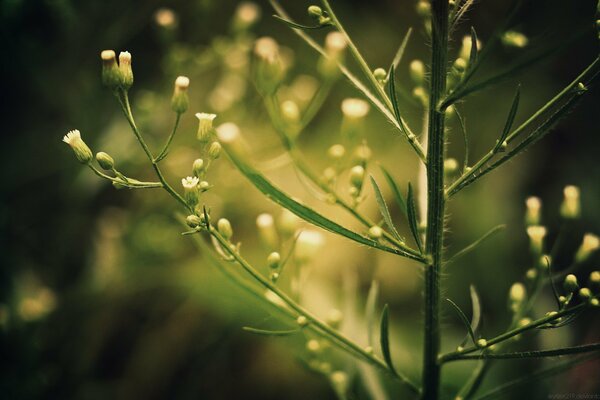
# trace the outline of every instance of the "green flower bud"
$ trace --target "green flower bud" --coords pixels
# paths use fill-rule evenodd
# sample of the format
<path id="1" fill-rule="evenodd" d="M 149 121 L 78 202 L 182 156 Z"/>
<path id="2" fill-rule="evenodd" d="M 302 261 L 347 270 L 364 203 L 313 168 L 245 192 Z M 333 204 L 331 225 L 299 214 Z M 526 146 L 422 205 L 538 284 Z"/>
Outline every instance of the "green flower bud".
<path id="1" fill-rule="evenodd" d="M 527 233 L 530 239 L 530 246 L 533 253 L 538 255 L 542 253 L 543 247 L 543 242 L 547 232 L 545 227 L 537 225 L 527 227 Z"/>
<path id="2" fill-rule="evenodd" d="M 377 226 L 373 226 L 369 229 L 368 233 L 369 237 L 370 237 L 373 239 L 380 239 L 383 235 L 383 231 L 381 227 Z"/>
<path id="3" fill-rule="evenodd" d="M 203 175 L 206 170 L 204 161 L 201 159 L 196 159 L 193 163 L 192 168 L 194 175 L 199 178 Z"/>
<path id="4" fill-rule="evenodd" d="M 575 291 L 579 288 L 578 282 L 576 276 L 572 274 L 568 274 L 565 278 L 563 282 L 563 288 L 564 288 L 566 292 L 571 293 Z"/>
<path id="5" fill-rule="evenodd" d="M 221 235 L 227 240 L 231 239 L 232 235 L 233 237 L 233 232 L 231 224 L 230 224 L 229 220 L 225 219 L 226 218 L 222 218 L 218 220 L 217 225 L 218 230 Z"/>
<path id="6" fill-rule="evenodd" d="M 310 17 L 318 18 L 322 16 L 323 14 L 321 7 L 314 5 L 312 5 L 308 7 L 307 11 Z"/>
<path id="7" fill-rule="evenodd" d="M 380 84 L 384 84 L 386 80 L 387 76 L 387 72 L 382 68 L 376 68 L 373 72 L 373 74 L 375 78 Z"/>
<path id="8" fill-rule="evenodd" d="M 589 286 L 590 286 L 593 288 L 599 288 L 600 286 L 600 271 L 592 271 L 589 276 L 588 281 Z"/>
<path id="9" fill-rule="evenodd" d="M 92 161 L 93 157 L 93 153 L 83 140 L 81 139 L 81 135 L 79 130 L 72 130 L 67 133 L 63 138 L 63 142 L 67 143 L 71 148 L 75 154 L 78 161 L 84 164 L 88 164 Z"/>
<path id="10" fill-rule="evenodd" d="M 584 235 L 582 243 L 577 251 L 575 255 L 575 262 L 582 262 L 586 261 L 593 252 L 597 250 L 600 246 L 600 238 L 594 234 L 588 233 Z"/>
<path id="11" fill-rule="evenodd" d="M 278 269 L 281 261 L 281 257 L 279 253 L 277 252 L 273 252 L 271 253 L 270 253 L 267 259 L 267 263 L 270 268 L 273 269 Z"/>
<path id="12" fill-rule="evenodd" d="M 425 66 L 423 62 L 417 59 L 418 60 L 413 60 L 410 64 L 410 75 L 414 83 L 420 86 L 423 84 L 425 77 Z"/>
<path id="13" fill-rule="evenodd" d="M 566 219 L 577 219 L 580 215 L 580 191 L 578 187 L 571 185 L 564 187 L 564 198 L 560 210 L 561 216 Z"/>
<path id="14" fill-rule="evenodd" d="M 114 159 L 108 154 L 104 152 L 98 152 L 96 155 L 96 159 L 101 168 L 108 171 L 113 169 L 114 167 Z"/>
<path id="15" fill-rule="evenodd" d="M 208 143 L 212 139 L 215 132 L 213 125 L 213 121 L 216 117 L 216 114 L 202 113 L 196 113 L 195 116 L 199 120 L 199 124 L 197 134 L 197 139 L 202 143 Z"/>
<path id="16" fill-rule="evenodd" d="M 317 353 L 321 351 L 321 347 L 320 342 L 314 339 L 310 339 L 306 344 L 306 348 L 308 352 L 313 353 Z"/>
<path id="17" fill-rule="evenodd" d="M 298 316 L 296 320 L 297 324 L 301 327 L 305 327 L 309 322 L 307 318 L 305 316 L 301 315 L 302 316 Z"/>
<path id="18" fill-rule="evenodd" d="M 504 45 L 509 47 L 513 47 L 522 48 L 527 46 L 528 42 L 528 38 L 522 33 L 515 31 L 512 30 L 505 32 L 501 39 Z"/>
<path id="19" fill-rule="evenodd" d="M 198 188 L 199 180 L 197 177 L 187 177 L 182 180 L 182 185 L 184 189 L 184 198 L 188 204 L 192 207 L 194 207 L 198 204 L 199 196 Z"/>
<path id="20" fill-rule="evenodd" d="M 105 50 L 101 52 L 102 66 L 102 84 L 113 90 L 118 89 L 121 83 L 121 74 L 118 67 L 116 59 L 116 53 L 112 50 Z"/>
<path id="21" fill-rule="evenodd" d="M 488 347 L 487 346 L 487 340 L 483 338 L 479 339 L 478 339 L 476 343 L 477 347 L 482 348 Z"/>
<path id="22" fill-rule="evenodd" d="M 198 190 L 202 192 L 204 192 L 211 188 L 211 185 L 206 181 L 203 180 L 199 182 L 198 186 Z"/>
<path id="23" fill-rule="evenodd" d="M 126 51 L 119 54 L 119 68 L 121 84 L 121 87 L 126 90 L 129 90 L 133 84 L 134 80 L 131 63 L 132 59 L 131 54 Z"/>
<path id="24" fill-rule="evenodd" d="M 173 96 L 172 95 L 171 104 L 172 110 L 179 114 L 184 113 L 188 109 L 189 101 L 187 91 L 189 87 L 190 79 L 184 76 L 180 76 L 175 80 Z"/>
<path id="25" fill-rule="evenodd" d="M 352 167 L 350 171 L 350 182 L 352 186 L 360 190 L 361 186 L 362 187 L 365 175 L 365 171 L 363 167 L 359 165 Z"/>
<path id="26" fill-rule="evenodd" d="M 541 201 L 538 197 L 533 196 L 526 198 L 526 210 L 525 221 L 528 226 L 539 225 L 541 221 L 541 209 L 542 205 Z"/>
<path id="27" fill-rule="evenodd" d="M 326 320 L 327 324 L 336 329 L 338 329 L 340 326 L 343 319 L 343 315 L 341 311 L 337 309 L 331 309 L 328 314 Z"/>
<path id="28" fill-rule="evenodd" d="M 457 160 L 453 158 L 447 158 L 444 162 L 444 172 L 447 176 L 451 176 L 455 174 L 458 171 L 459 165 Z"/>
<path id="29" fill-rule="evenodd" d="M 219 158 L 221 153 L 222 148 L 219 142 L 213 142 L 210 146 L 208 150 L 208 155 L 210 159 L 214 160 Z"/>
<path id="30" fill-rule="evenodd" d="M 276 250 L 279 246 L 279 237 L 277 231 L 275 227 L 274 219 L 272 215 L 267 213 L 262 213 L 257 217 L 256 222 L 257 227 L 260 239 L 267 248 L 271 250 Z"/>
<path id="31" fill-rule="evenodd" d="M 589 300 L 592 296 L 592 291 L 588 288 L 585 287 L 580 289 L 578 294 L 580 299 L 584 301 L 585 301 Z"/>
<path id="32" fill-rule="evenodd" d="M 284 77 L 284 66 L 280 57 L 278 44 L 273 38 L 267 37 L 262 37 L 257 40 L 255 44 L 254 52 L 257 58 L 257 62 L 255 68 L 255 78 L 258 89 L 265 94 L 271 94 L 276 91 Z"/>
<path id="33" fill-rule="evenodd" d="M 196 215 L 195 215 L 191 214 L 193 215 L 188 215 L 186 218 L 186 222 L 189 227 L 194 228 L 195 228 L 202 225 L 203 223 L 202 219 Z"/>
<path id="34" fill-rule="evenodd" d="M 328 153 L 327 153 L 330 158 L 336 161 L 340 160 L 344 157 L 345 153 L 345 148 L 343 145 L 339 144 L 334 144 L 328 149 Z"/>

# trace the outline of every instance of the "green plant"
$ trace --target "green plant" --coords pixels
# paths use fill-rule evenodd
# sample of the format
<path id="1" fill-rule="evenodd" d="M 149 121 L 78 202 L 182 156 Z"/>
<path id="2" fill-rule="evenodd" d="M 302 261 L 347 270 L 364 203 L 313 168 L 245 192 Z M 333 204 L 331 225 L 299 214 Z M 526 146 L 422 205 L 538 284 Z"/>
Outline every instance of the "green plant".
<path id="1" fill-rule="evenodd" d="M 453 301 L 447 300 L 465 326 L 466 338 L 456 351 L 442 354 L 440 347 L 442 337 L 440 325 L 443 269 L 502 228 L 496 227 L 470 246 L 448 258 L 444 258 L 446 203 L 456 194 L 535 144 L 584 97 L 599 71 L 600 61 L 598 57 L 559 93 L 515 129 L 514 124 L 519 109 L 520 87 L 516 92 L 504 126 L 492 148 L 470 167 L 467 150 L 462 165 L 446 156 L 447 120 L 455 114 L 462 127 L 467 146 L 467 134 L 459 105 L 467 96 L 513 76 L 516 72 L 547 56 L 550 52 L 535 53 L 498 74 L 477 80 L 480 67 L 499 42 L 524 47 L 528 38 L 511 29 L 511 19 L 520 2 L 516 2 L 505 24 L 481 47 L 474 28 L 464 41 L 459 54 L 449 69 L 449 36 L 473 3 L 469 0 L 419 2 L 417 6 L 431 40 L 431 57 L 427 81 L 423 63 L 411 62 L 410 72 L 416 85 L 413 96 L 422 103 L 426 117 L 421 139 L 408 125 L 397 97 L 396 74 L 412 31 L 408 31 L 388 70 L 370 68 L 327 1 L 323 0 L 322 7 L 312 6 L 307 10 L 315 25 L 301 25 L 291 20 L 279 3 L 271 2 L 279 18 L 320 54 L 319 71 L 323 84 L 302 111 L 294 102 L 279 102 L 279 90 L 286 71 L 285 62 L 274 39 L 260 38 L 255 46 L 254 78 L 270 118 L 294 166 L 324 200 L 349 212 L 365 229 L 355 231 L 338 224 L 280 189 L 251 165 L 249 152 L 238 127 L 231 122 L 213 128 L 214 114 L 199 113 L 198 139 L 203 157 L 193 162 L 193 175 L 182 180 L 183 195 L 169 184 L 159 165 L 168 153 L 183 114 L 187 111 L 189 78 L 178 77 L 171 102 L 175 117 L 174 128 L 156 157 L 145 141 L 132 113 L 128 92 L 133 83 L 130 53 L 121 53 L 118 64 L 114 51 L 103 51 L 103 82 L 115 95 L 132 130 L 158 177 L 158 182 L 144 182 L 125 176 L 106 152 L 95 155 L 100 169 L 93 164 L 93 154 L 75 130 L 63 138 L 73 149 L 78 160 L 118 188 L 162 188 L 184 209 L 189 230 L 183 234 L 194 236 L 206 257 L 236 284 L 271 307 L 273 313 L 279 315 L 286 329 L 244 328 L 250 333 L 276 336 L 308 334 L 307 352 L 319 355 L 322 340 L 383 371 L 403 384 L 408 392 L 425 399 L 440 399 L 442 365 L 462 360 L 482 360 L 455 398 L 473 398 L 494 359 L 533 358 L 590 353 L 597 357 L 600 344 L 520 352 L 503 350 L 520 334 L 537 329 L 553 329 L 568 324 L 585 309 L 598 306 L 598 272 L 590 274 L 590 287 L 579 287 L 575 276 L 568 274 L 599 248 L 598 237 L 587 234 L 570 267 L 554 272 L 553 250 L 545 254 L 546 228 L 541 225 L 539 198 L 527 199 L 527 221 L 533 265 L 526 275 L 527 285 L 514 283 L 508 297 L 512 320 L 506 331 L 489 338 L 482 338 L 480 302 L 475 288 L 470 289 L 473 306 L 471 321 Z M 420 385 L 393 364 L 390 347 L 388 306 L 383 307 L 379 339 L 382 354 L 377 356 L 369 326 L 367 344 L 357 343 L 338 329 L 340 317 L 335 312 L 327 322 L 303 306 L 298 286 L 287 292 L 278 283 L 293 253 L 299 265 L 307 261 L 318 240 L 289 228 L 283 244 L 271 244 L 272 250 L 266 261 L 272 271 L 267 276 L 243 257 L 239 244 L 232 242 L 233 228 L 226 218 L 214 219 L 201 194 L 213 188 L 205 179 L 211 164 L 219 158 L 223 148 L 234 165 L 262 194 L 308 223 L 365 246 L 412 260 L 424 273 L 424 342 L 422 377 Z M 370 148 L 357 137 L 369 106 L 362 100 L 350 99 L 344 105 L 346 143 L 333 145 L 328 152 L 334 164 L 320 175 L 303 158 L 297 139 L 316 115 L 339 75 L 347 78 L 408 142 L 421 164 L 417 195 L 409 182 L 406 197 L 386 167 L 380 169 L 393 194 L 396 205 L 404 214 L 412 236 L 411 245 L 399 233 L 378 181 L 366 172 L 373 165 Z M 549 369 L 540 370 L 481 396 L 485 398 L 502 395 L 513 387 L 539 377 L 557 373 L 590 356 L 584 355 Z M 315 362 L 307 366 L 328 376 L 340 397 L 346 397 L 350 375 L 331 368 L 331 363 Z M 557 302 L 557 309 L 540 318 L 532 318 L 531 307 L 543 288 L 550 284 Z M 580 216 L 578 188 L 567 186 L 561 213 L 567 223 Z M 359 209 L 369 185 L 379 207 L 381 222 L 372 220 Z M 376 312 L 377 283 L 373 284 L 367 302 L 366 319 L 371 322 Z M 278 236 L 268 215 L 258 226 L 265 240 Z M 332 29 L 323 47 L 307 34 L 313 29 Z M 345 67 L 346 50 L 353 57 L 366 83 Z M 347 195 L 341 194 L 337 187 L 344 176 L 349 180 Z M 556 278 L 564 278 L 563 295 L 555 286 Z M 350 147 L 354 150 L 352 156 L 345 153 Z M 452 180 L 452 174 L 460 170 L 459 176 Z M 243 272 L 227 264 L 239 265 Z"/>

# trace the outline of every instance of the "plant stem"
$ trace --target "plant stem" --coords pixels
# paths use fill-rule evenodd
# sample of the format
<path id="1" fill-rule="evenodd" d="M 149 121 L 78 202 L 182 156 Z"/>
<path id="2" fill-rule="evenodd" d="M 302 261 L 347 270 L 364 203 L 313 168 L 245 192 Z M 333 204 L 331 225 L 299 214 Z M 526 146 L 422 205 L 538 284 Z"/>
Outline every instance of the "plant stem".
<path id="1" fill-rule="evenodd" d="M 442 255 L 443 247 L 445 204 L 444 181 L 444 146 L 445 110 L 438 107 L 439 101 L 446 93 L 448 29 L 448 0 L 432 0 L 432 39 L 431 82 L 429 104 L 427 169 L 428 191 L 427 229 L 426 238 L 426 252 L 430 257 L 430 262 L 425 271 L 425 311 L 424 334 L 423 385 L 422 399 L 435 400 L 439 398 L 440 374 L 440 365 L 437 360 L 440 346 L 440 279 L 443 259 Z"/>
<path id="2" fill-rule="evenodd" d="M 177 113 L 173 129 L 166 142 L 163 148 L 159 154 L 160 155 L 156 156 L 154 160 L 158 163 L 160 161 L 164 158 L 165 158 L 170 145 L 178 128 L 181 116 L 181 113 Z"/>

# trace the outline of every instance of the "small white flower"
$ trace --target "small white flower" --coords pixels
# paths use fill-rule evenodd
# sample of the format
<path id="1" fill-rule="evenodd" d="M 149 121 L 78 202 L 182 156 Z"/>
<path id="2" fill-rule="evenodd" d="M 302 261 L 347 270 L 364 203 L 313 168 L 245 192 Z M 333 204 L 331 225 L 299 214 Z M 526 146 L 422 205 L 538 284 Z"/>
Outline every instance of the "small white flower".
<path id="1" fill-rule="evenodd" d="M 81 135 L 79 130 L 70 130 L 63 138 L 63 142 L 67 143 L 67 144 L 71 145 L 75 142 L 74 141 L 78 139 L 81 140 Z"/>
<path id="2" fill-rule="evenodd" d="M 205 143 L 209 141 L 211 137 L 211 133 L 213 132 L 213 121 L 216 117 L 216 114 L 202 113 L 196 113 L 195 116 L 199 120 L 199 124 L 197 134 L 197 139 L 202 142 Z"/>
<path id="3" fill-rule="evenodd" d="M 195 177 L 191 177 L 189 176 L 183 179 L 182 180 L 182 184 L 185 190 L 192 190 L 196 189 L 198 184 L 199 184 L 199 178 Z"/>
<path id="4" fill-rule="evenodd" d="M 82 139 L 81 135 L 79 130 L 71 130 L 63 137 L 63 141 L 70 146 L 79 162 L 87 164 L 93 160 L 93 154 L 91 150 Z"/>
<path id="5" fill-rule="evenodd" d="M 175 81 L 175 85 L 176 89 L 184 91 L 189 88 L 190 80 L 188 77 L 182 76 L 178 76 Z"/>

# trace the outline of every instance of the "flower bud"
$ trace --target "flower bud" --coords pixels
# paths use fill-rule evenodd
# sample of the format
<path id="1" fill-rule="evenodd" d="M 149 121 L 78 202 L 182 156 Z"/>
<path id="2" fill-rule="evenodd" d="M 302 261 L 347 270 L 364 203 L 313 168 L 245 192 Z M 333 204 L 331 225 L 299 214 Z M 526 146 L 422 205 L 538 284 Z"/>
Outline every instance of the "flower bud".
<path id="1" fill-rule="evenodd" d="M 588 259 L 590 255 L 600 247 L 600 238 L 594 234 L 588 233 L 584 235 L 582 243 L 577 251 L 575 255 L 575 262 L 583 262 Z"/>
<path id="2" fill-rule="evenodd" d="M 252 2 L 246 1 L 240 3 L 235 12 L 232 24 L 233 30 L 237 32 L 243 31 L 248 29 L 254 25 L 261 17 L 261 10 L 258 5 Z"/>
<path id="3" fill-rule="evenodd" d="M 425 17 L 429 17 L 431 14 L 431 6 L 429 2 L 424 0 L 419 0 L 416 6 L 416 11 L 418 15 L 425 18 Z"/>
<path id="4" fill-rule="evenodd" d="M 126 51 L 119 54 L 119 69 L 120 75 L 121 85 L 125 90 L 129 90 L 133 84 L 134 80 L 131 63 L 132 59 L 131 54 Z"/>
<path id="5" fill-rule="evenodd" d="M 585 301 L 589 300 L 592 296 L 592 293 L 590 289 L 585 287 L 583 288 L 581 288 L 578 293 L 580 299 L 584 301 Z"/>
<path id="6" fill-rule="evenodd" d="M 325 50 L 328 57 L 322 57 L 319 59 L 318 70 L 326 79 L 332 79 L 340 75 L 338 68 L 337 63 L 343 61 L 344 57 L 344 52 L 347 46 L 347 43 L 343 35 L 337 31 L 328 33 L 325 39 Z"/>
<path id="7" fill-rule="evenodd" d="M 201 159 L 196 159 L 193 163 L 192 167 L 193 173 L 196 177 L 200 178 L 204 173 L 206 170 L 204 161 Z"/>
<path id="8" fill-rule="evenodd" d="M 314 339 L 310 339 L 306 344 L 306 348 L 308 352 L 313 353 L 318 353 L 321 349 L 321 347 L 320 342 Z"/>
<path id="9" fill-rule="evenodd" d="M 429 102 L 429 98 L 426 90 L 422 86 L 418 86 L 413 89 L 412 93 L 413 97 L 419 101 L 423 106 L 427 106 Z"/>
<path id="10" fill-rule="evenodd" d="M 208 150 L 208 155 L 211 160 L 215 160 L 219 158 L 221 153 L 222 148 L 220 143 L 218 142 L 213 142 L 210 146 Z"/>
<path id="11" fill-rule="evenodd" d="M 600 271 L 592 271 L 589 276 L 588 281 L 589 286 L 590 286 L 597 289 L 600 288 Z"/>
<path id="12" fill-rule="evenodd" d="M 277 225 L 281 233 L 286 237 L 292 236 L 296 233 L 300 226 L 300 218 L 287 209 L 283 209 L 279 216 L 277 221 Z"/>
<path id="13" fill-rule="evenodd" d="M 342 101 L 341 108 L 344 117 L 349 120 L 355 121 L 364 119 L 368 113 L 370 108 L 368 103 L 362 99 L 354 98 L 348 98 Z"/>
<path id="14" fill-rule="evenodd" d="M 477 347 L 482 348 L 488 347 L 487 346 L 487 340 L 483 338 L 479 339 L 478 339 L 476 343 Z"/>
<path id="15" fill-rule="evenodd" d="M 167 29 L 171 29 L 177 27 L 177 17 L 175 13 L 171 9 L 167 8 L 160 8 L 155 12 L 154 17 L 155 23 L 160 27 Z"/>
<path id="16" fill-rule="evenodd" d="M 279 246 L 279 237 L 274 223 L 274 219 L 272 215 L 267 213 L 262 213 L 257 217 L 256 222 L 260 239 L 267 248 L 271 250 L 276 250 Z"/>
<path id="17" fill-rule="evenodd" d="M 283 119 L 287 122 L 291 124 L 297 124 L 300 120 L 300 110 L 296 102 L 290 100 L 286 100 L 281 104 L 280 108 Z"/>
<path id="18" fill-rule="evenodd" d="M 543 250 L 543 242 L 547 232 L 545 227 L 537 225 L 527 227 L 527 233 L 530 239 L 530 245 L 531 249 L 534 254 L 541 254 Z"/>
<path id="19" fill-rule="evenodd" d="M 80 131 L 78 130 L 72 130 L 67 133 L 63 138 L 63 142 L 69 145 L 75 154 L 78 161 L 84 164 L 89 164 L 93 158 L 93 154 L 91 150 L 81 138 Z"/>
<path id="20" fill-rule="evenodd" d="M 334 308 L 329 311 L 326 320 L 327 324 L 334 328 L 334 329 L 338 329 L 340 326 L 343 319 L 343 315 L 341 311 L 337 309 Z"/>
<path id="21" fill-rule="evenodd" d="M 96 160 L 102 169 L 107 170 L 112 170 L 114 167 L 114 159 L 108 154 L 104 152 L 98 152 L 96 155 Z"/>
<path id="22" fill-rule="evenodd" d="M 333 144 L 328 150 L 328 156 L 332 159 L 336 161 L 340 160 L 344 157 L 345 153 L 345 148 L 343 145 L 339 144 Z"/>
<path id="23" fill-rule="evenodd" d="M 197 134 L 197 139 L 202 143 L 208 143 L 213 137 L 215 130 L 213 126 L 213 121 L 216 117 L 216 114 L 202 113 L 196 113 L 195 116 L 199 120 L 199 124 Z"/>
<path id="24" fill-rule="evenodd" d="M 188 215 L 186 218 L 186 222 L 189 227 L 194 228 L 198 227 L 198 226 L 202 225 L 203 222 L 201 218 L 196 215 L 191 214 L 193 215 Z"/>
<path id="25" fill-rule="evenodd" d="M 538 271 L 536 269 L 532 268 L 531 268 L 526 271 L 526 278 L 530 281 L 532 281 L 536 279 L 538 275 Z"/>
<path id="26" fill-rule="evenodd" d="M 371 226 L 373 227 L 369 228 L 368 235 L 373 239 L 380 239 L 383 235 L 383 231 L 381 227 L 377 226 Z"/>
<path id="27" fill-rule="evenodd" d="M 460 52 L 460 58 L 464 59 L 467 63 L 470 58 L 470 54 L 472 45 L 471 36 L 466 34 L 463 38 L 462 42 L 462 46 Z M 481 49 L 481 44 L 480 39 L 476 41 L 477 49 Z"/>
<path id="28" fill-rule="evenodd" d="M 364 179 L 365 175 L 365 171 L 363 167 L 359 165 L 352 167 L 350 171 L 350 182 L 352 186 L 360 190 L 362 186 Z"/>
<path id="29" fill-rule="evenodd" d="M 113 90 L 118 89 L 121 83 L 121 75 L 117 64 L 115 51 L 111 50 L 105 50 L 101 52 L 102 66 L 102 83 L 106 86 Z"/>
<path id="30" fill-rule="evenodd" d="M 561 216 L 566 219 L 574 219 L 580 217 L 580 191 L 578 187 L 571 185 L 564 187 L 564 198 L 560 210 Z"/>
<path id="31" fill-rule="evenodd" d="M 458 162 L 456 159 L 452 158 L 447 158 L 449 159 L 444 160 L 444 173 L 449 176 L 453 175 L 457 172 L 459 167 Z"/>
<path id="32" fill-rule="evenodd" d="M 509 295 L 510 307 L 513 312 L 517 312 L 521 307 L 525 300 L 527 295 L 525 286 L 521 283 L 516 282 L 512 285 L 510 289 Z"/>
<path id="33" fill-rule="evenodd" d="M 522 33 L 512 30 L 511 30 L 504 33 L 501 39 L 504 45 L 510 47 L 522 48 L 527 46 L 528 42 L 528 38 Z"/>
<path id="34" fill-rule="evenodd" d="M 191 207 L 195 207 L 198 203 L 199 196 L 198 189 L 199 179 L 196 177 L 187 177 L 182 180 L 182 185 L 184 189 L 184 198 Z"/>
<path id="35" fill-rule="evenodd" d="M 423 62 L 419 60 L 413 60 L 410 64 L 410 75 L 414 83 L 418 85 L 418 86 L 422 86 L 424 82 L 425 76 L 425 66 Z"/>
<path id="36" fill-rule="evenodd" d="M 597 298 L 591 298 L 589 301 L 589 305 L 595 308 L 596 308 L 600 307 L 600 300 Z"/>
<path id="37" fill-rule="evenodd" d="M 322 16 L 323 14 L 321 7 L 314 5 L 312 5 L 308 7 L 307 11 L 310 17 L 318 18 Z"/>
<path id="38" fill-rule="evenodd" d="M 187 91 L 189 87 L 190 79 L 184 76 L 180 76 L 175 80 L 173 96 L 172 95 L 171 104 L 172 110 L 179 114 L 183 113 L 188 109 L 189 101 Z"/>
<path id="39" fill-rule="evenodd" d="M 232 153 L 238 156 L 243 156 L 245 153 L 243 145 L 239 127 L 233 123 L 229 122 L 221 125 L 216 128 L 217 136 L 219 140 L 225 147 L 227 151 Z"/>
<path id="40" fill-rule="evenodd" d="M 270 268 L 275 270 L 279 268 L 281 260 L 281 255 L 277 252 L 271 252 L 267 258 L 267 263 L 269 267 Z"/>
<path id="41" fill-rule="evenodd" d="M 541 222 L 541 208 L 542 204 L 540 198 L 533 196 L 526 198 L 526 210 L 525 221 L 527 226 L 539 225 Z"/>
<path id="42" fill-rule="evenodd" d="M 332 386 L 340 398 L 346 398 L 346 392 L 348 391 L 349 381 L 348 374 L 342 371 L 335 371 L 329 376 Z"/>
<path id="43" fill-rule="evenodd" d="M 274 93 L 283 79 L 284 75 L 284 67 L 280 58 L 278 43 L 273 38 L 267 37 L 262 37 L 257 40 L 255 44 L 254 52 L 257 58 L 255 73 L 256 84 L 258 89 L 265 94 L 270 94 Z"/>
<path id="44" fill-rule="evenodd" d="M 298 316 L 296 320 L 297 324 L 301 327 L 305 327 L 309 322 L 307 318 L 305 316 L 301 315 L 299 316 Z"/>
<path id="45" fill-rule="evenodd" d="M 324 240 L 323 236 L 320 232 L 313 230 L 303 230 L 298 237 L 295 249 L 295 255 L 296 259 L 299 264 L 306 264 L 314 259 L 324 244 Z"/>
<path id="46" fill-rule="evenodd" d="M 564 288 L 566 292 L 571 293 L 575 291 L 579 288 L 578 281 L 575 275 L 571 274 L 568 274 L 564 279 L 563 284 L 563 288 Z"/>
<path id="47" fill-rule="evenodd" d="M 383 85 L 386 81 L 387 77 L 387 72 L 382 68 L 377 68 L 373 71 L 373 75 L 378 82 Z"/>
<path id="48" fill-rule="evenodd" d="M 219 232 L 226 240 L 230 240 L 233 235 L 233 232 L 231 224 L 230 224 L 229 220 L 228 220 L 224 218 L 220 218 L 217 223 L 217 227 Z"/>

